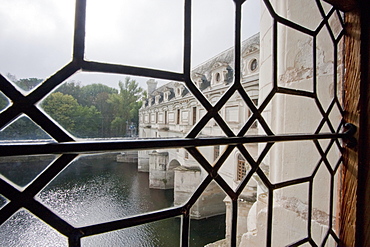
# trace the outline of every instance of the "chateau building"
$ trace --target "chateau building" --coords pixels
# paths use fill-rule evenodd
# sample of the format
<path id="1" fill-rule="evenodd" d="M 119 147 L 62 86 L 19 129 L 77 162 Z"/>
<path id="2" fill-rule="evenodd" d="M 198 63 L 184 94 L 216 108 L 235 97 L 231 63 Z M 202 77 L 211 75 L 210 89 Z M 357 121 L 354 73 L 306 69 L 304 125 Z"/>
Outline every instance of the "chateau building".
<path id="1" fill-rule="evenodd" d="M 338 18 L 329 18 L 327 25 L 319 25 L 321 17 L 314 1 L 306 5 L 303 16 L 301 3 L 291 0 L 282 2 L 273 0 L 276 10 L 283 18 L 290 19 L 302 26 L 298 32 L 289 22 L 277 24 L 271 21 L 271 12 L 268 7 L 261 10 L 260 33 L 243 42 L 241 53 L 241 82 L 245 91 L 258 107 L 258 112 L 252 114 L 237 90 L 219 111 L 219 115 L 236 135 L 250 117 L 263 121 L 253 124 L 245 135 L 281 135 L 337 133 L 341 128 L 343 72 L 342 61 L 343 40 L 339 34 L 342 27 Z M 336 246 L 335 238 L 339 228 L 339 210 L 336 204 L 340 200 L 341 162 L 341 151 L 340 142 L 332 140 L 303 140 L 298 141 L 251 144 L 243 144 L 258 166 L 259 174 L 254 173 L 235 203 L 220 189 L 216 182 L 210 184 L 192 207 L 190 213 L 193 218 L 202 218 L 226 212 L 226 239 L 209 246 L 230 246 L 231 236 L 236 235 L 236 246 L 261 246 L 261 242 L 273 246 L 286 246 L 301 240 L 319 243 L 328 246 Z M 148 99 L 140 111 L 139 137 L 147 138 L 185 137 L 193 127 L 207 112 L 182 83 L 171 82 L 158 88 L 155 80 L 148 80 Z M 161 153 L 156 150 L 139 152 L 138 170 L 149 172 L 150 186 L 154 188 L 174 188 L 174 206 L 185 204 L 209 174 L 183 149 L 161 149 Z M 234 79 L 233 50 L 229 49 L 192 70 L 193 81 L 208 101 L 214 106 L 228 89 Z M 239 148 L 234 148 L 217 172 L 233 191 L 237 189 L 240 181 L 250 168 Z M 208 162 L 213 165 L 225 148 L 221 145 L 197 148 Z M 199 134 L 205 136 L 226 136 L 212 117 Z M 236 232 L 232 233 L 231 222 L 237 217 Z M 308 16 L 315 16 L 317 23 L 313 24 Z M 232 208 L 237 205 L 237 216 Z"/>
<path id="2" fill-rule="evenodd" d="M 204 108 L 181 82 L 169 82 L 157 88 L 157 81 L 151 79 L 147 81 L 148 87 L 148 96 L 139 112 L 139 138 L 148 138 L 185 137 L 193 127 L 206 112 Z M 173 149 L 165 150 L 160 150 L 139 151 L 138 170 L 144 172 L 149 172 L 150 187 L 161 189 L 174 189 L 174 200 L 175 206 L 184 203 L 196 189 L 207 174 L 185 149 Z M 216 104 L 234 80 L 234 49 L 228 49 L 193 69 L 192 74 L 192 80 L 212 105 Z M 256 105 L 258 101 L 259 73 L 259 33 L 242 42 L 242 84 L 245 91 Z M 231 130 L 236 134 L 244 126 L 252 112 L 239 94 L 235 93 L 219 113 L 225 120 Z M 225 213 L 225 193 L 220 190 L 216 184 L 212 184 L 202 196 L 202 203 L 198 202 L 192 211 L 192 217 L 199 218 Z M 222 167 L 219 173 L 230 186 L 235 188 L 246 173 L 249 168 L 247 163 L 241 154 L 236 149 L 226 162 L 228 165 Z M 215 162 L 223 150 L 224 146 L 210 146 L 199 148 L 210 164 Z M 206 136 L 224 136 L 223 131 L 212 118 L 199 135 Z M 256 192 L 256 186 L 252 183 L 245 195 L 249 203 L 255 200 Z M 251 154 L 257 154 L 257 144 L 252 144 L 247 147 Z M 257 124 L 255 123 L 247 134 L 257 134 Z"/>
<path id="3" fill-rule="evenodd" d="M 190 216 L 198 219 L 226 212 L 226 238 L 206 247 L 240 246 L 370 246 L 369 228 L 370 224 L 369 196 L 370 192 L 369 152 L 370 142 L 369 127 L 370 75 L 368 67 L 370 63 L 368 1 L 314 1 L 280 0 L 260 1 L 260 34 L 243 41 L 242 50 L 237 44 L 235 55 L 233 49 L 227 50 L 195 68 L 191 75 L 194 85 L 187 81 L 194 97 L 183 83 L 171 82 L 159 87 L 156 80 L 148 80 L 148 98 L 140 110 L 139 139 L 102 140 L 77 138 L 63 128 L 40 108 L 40 102 L 67 79 L 80 71 L 87 73 L 102 73 L 170 78 L 180 81 L 190 76 L 187 70 L 182 73 L 171 73 L 148 68 L 86 60 L 86 15 L 92 15 L 84 0 L 76 1 L 72 60 L 30 92 L 23 92 L 4 76 L 0 75 L 1 93 L 8 101 L 1 113 L 1 129 L 5 129 L 24 116 L 51 137 L 50 142 L 35 138 L 30 143 L 17 140 L 1 143 L 1 156 L 18 160 L 10 169 L 17 171 L 24 159 L 40 156 L 50 158 L 43 169 L 31 168 L 34 178 L 22 186 L 2 175 L 0 190 L 0 210 L 2 231 L 7 228 L 16 241 L 25 239 L 38 244 L 41 238 L 51 242 L 78 246 L 101 239 L 124 245 L 123 234 L 138 242 L 144 234 L 150 242 L 159 236 L 156 232 L 145 232 L 139 235 L 125 234 L 127 228 L 154 223 L 176 217 L 182 219 L 179 227 L 180 246 L 189 246 L 192 237 Z M 150 188 L 174 190 L 174 207 L 153 212 L 149 209 L 131 212 L 121 205 L 114 207 L 110 202 L 121 200 L 101 198 L 103 209 L 96 212 L 85 200 L 74 199 L 74 191 L 84 195 L 89 182 L 81 179 L 81 172 L 76 173 L 79 183 L 68 183 L 74 188 L 63 190 L 64 196 L 45 195 L 46 189 L 79 159 L 97 153 L 112 153 L 128 150 L 134 159 L 136 147 L 140 150 L 138 156 L 138 171 L 149 172 Z M 191 1 L 185 1 L 183 22 L 184 38 L 184 64 L 191 63 L 186 44 L 190 41 L 194 26 Z M 251 23 L 244 18 L 249 1 L 234 1 L 235 40 L 239 40 L 244 29 Z M 140 189 L 122 193 L 136 197 L 128 205 L 132 207 L 146 202 L 136 199 Z M 208 146 L 199 147 L 200 138 L 195 137 L 208 137 Z M 126 167 L 112 164 L 117 172 L 127 173 Z M 101 183 L 91 179 L 93 186 L 110 186 L 105 180 Z M 248 138 L 215 138 L 221 136 L 232 136 L 231 132 Z M 175 147 L 165 140 L 168 138 L 179 137 Z M 84 205 L 94 210 L 93 215 L 80 210 Z M 161 230 L 178 229 L 177 223 L 159 229 Z M 107 215 L 106 207 L 112 208 L 116 215 Z M 125 186 L 119 177 L 116 189 Z M 93 175 L 92 171 L 102 169 L 86 169 L 86 175 Z M 88 215 L 92 215 L 94 219 L 82 222 Z M 56 204 L 64 206 L 66 210 L 54 208 Z M 240 66 L 235 66 L 233 61 L 240 61 Z M 25 224 L 11 224 L 20 220 Z M 22 232 L 13 234 L 17 228 Z M 51 204 L 54 197 L 59 200 Z M 218 145 L 221 141 L 228 146 Z M 259 8 L 252 8 L 256 14 Z"/>

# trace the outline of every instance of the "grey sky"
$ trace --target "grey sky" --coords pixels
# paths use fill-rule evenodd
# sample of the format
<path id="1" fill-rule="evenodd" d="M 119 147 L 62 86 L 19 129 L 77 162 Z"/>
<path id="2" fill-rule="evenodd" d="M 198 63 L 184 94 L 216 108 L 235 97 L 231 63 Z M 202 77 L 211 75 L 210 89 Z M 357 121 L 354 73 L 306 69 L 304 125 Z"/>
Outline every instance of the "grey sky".
<path id="1" fill-rule="evenodd" d="M 87 0 L 86 52 L 84 57 L 88 60 L 147 67 L 178 72 L 182 71 L 183 45 L 183 0 Z M 8 73 L 14 74 L 18 79 L 34 77 L 41 78 L 47 78 L 65 65 L 71 60 L 73 33 L 75 0 L 0 0 L 0 72 L 4 75 Z M 234 5 L 232 0 L 194 0 L 192 4 L 193 8 L 192 53 L 193 67 L 207 60 L 233 45 L 234 35 Z M 247 0 L 243 9 L 243 24 L 242 31 L 244 39 L 259 31 L 259 0 Z M 67 79 L 79 81 L 83 84 L 94 83 L 104 83 L 110 86 L 117 87 L 118 81 L 123 80 L 125 76 L 90 73 L 80 73 Z M 144 88 L 147 78 L 136 78 Z"/>

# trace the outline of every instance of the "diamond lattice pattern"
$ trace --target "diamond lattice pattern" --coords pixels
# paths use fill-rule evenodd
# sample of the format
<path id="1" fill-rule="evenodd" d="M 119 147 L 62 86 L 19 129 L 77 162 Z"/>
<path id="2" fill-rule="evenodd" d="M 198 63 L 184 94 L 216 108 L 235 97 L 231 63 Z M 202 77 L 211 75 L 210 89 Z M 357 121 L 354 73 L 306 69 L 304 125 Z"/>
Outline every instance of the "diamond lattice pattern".
<path id="1" fill-rule="evenodd" d="M 0 179 L 0 195 L 8 201 L 0 209 L 0 223 L 3 224 L 15 214 L 21 212 L 29 212 L 68 238 L 69 246 L 79 246 L 84 237 L 177 216 L 182 216 L 181 243 L 183 247 L 188 245 L 190 210 L 205 189 L 214 181 L 225 193 L 232 203 L 232 219 L 235 223 L 238 217 L 237 206 L 240 198 L 251 179 L 255 179 L 264 192 L 256 196 L 267 205 L 265 234 L 258 232 L 266 242 L 266 246 L 276 245 L 276 230 L 273 226 L 276 205 L 299 208 L 298 204 L 304 202 L 307 209 L 302 211 L 306 220 L 304 234 L 294 243 L 283 243 L 297 245 L 307 243 L 314 245 L 324 245 L 328 241 L 339 241 L 335 228 L 335 181 L 341 162 L 340 157 L 341 145 L 337 135 L 341 128 L 340 118 L 332 117 L 334 111 L 339 114 L 343 112 L 338 92 L 340 88 L 338 60 L 343 32 L 343 23 L 342 14 L 333 8 L 323 7 L 321 1 L 300 1 L 290 9 L 292 13 L 285 14 L 268 0 L 263 1 L 264 14 L 271 20 L 271 30 L 265 33 L 268 37 L 267 48 L 261 44 L 261 49 L 272 50 L 272 55 L 264 61 L 269 65 L 260 67 L 260 75 L 266 67 L 269 71 L 270 78 L 260 77 L 260 85 L 271 85 L 267 91 L 261 91 L 259 105 L 255 105 L 241 84 L 240 54 L 241 50 L 240 29 L 241 21 L 240 12 L 244 1 L 235 1 L 236 24 L 234 53 L 235 57 L 234 79 L 230 86 L 215 104 L 211 104 L 191 79 L 190 57 L 191 51 L 191 1 L 186 0 L 184 7 L 184 68 L 182 73 L 116 64 L 103 63 L 84 60 L 86 0 L 76 0 L 76 13 L 74 37 L 73 60 L 50 77 L 28 94 L 19 91 L 4 75 L 0 75 L 0 90 L 10 103 L 4 106 L 0 118 L 0 127 L 3 129 L 10 125 L 20 116 L 25 116 L 52 138 L 40 142 L 36 140 L 23 143 L 1 144 L 2 151 L 1 156 L 44 154 L 61 154 L 23 190 L 19 190 L 5 179 Z M 44 205 L 35 199 L 36 195 L 56 176 L 82 152 L 111 151 L 129 149 L 161 149 L 175 147 L 185 147 L 207 174 L 193 195 L 185 204 L 160 211 L 82 227 L 75 227 L 56 215 Z M 58 123 L 48 117 L 36 104 L 68 78 L 80 70 L 90 72 L 116 73 L 176 81 L 184 84 L 206 111 L 185 138 L 177 139 L 132 141 L 128 140 L 102 141 L 77 139 L 64 130 Z M 272 155 L 285 155 L 286 149 L 277 145 L 277 142 L 288 141 L 288 135 L 304 142 L 303 146 L 315 151 L 316 158 L 301 178 L 293 177 L 286 179 L 282 175 L 278 181 L 270 176 L 273 169 L 270 159 Z M 242 98 L 251 115 L 241 128 L 236 131 L 231 129 L 225 119 L 220 115 L 220 111 L 234 94 Z M 236 188 L 228 184 L 219 172 L 227 159 L 236 149 L 248 164 L 248 170 Z M 298 67 L 289 67 L 283 74 L 279 74 L 284 66 L 281 62 L 287 57 L 281 50 L 281 36 L 295 33 L 308 43 L 300 43 L 300 53 L 296 54 L 294 60 Z M 316 237 L 312 221 L 316 221 L 319 213 L 315 205 L 320 192 L 316 185 L 316 180 L 324 179 L 327 185 L 324 195 L 327 201 L 322 212 L 327 212 L 325 223 L 327 227 L 323 237 Z M 196 146 L 224 145 L 217 159 L 212 165 L 202 154 Z M 218 138 L 197 137 L 211 119 L 217 124 L 226 137 Z M 299 16 L 307 2 L 315 11 L 315 22 L 299 23 Z M 272 108 L 282 102 L 290 106 L 281 109 L 293 111 L 285 114 L 281 121 L 271 117 Z M 305 120 L 314 116 L 317 120 L 315 129 L 304 128 Z M 230 246 L 235 246 L 237 242 L 236 224 L 232 224 Z M 251 154 L 247 147 L 247 143 L 259 143 L 258 154 Z M 247 133 L 256 121 L 260 135 L 251 136 Z M 308 141 L 300 129 L 317 136 Z M 329 141 L 317 141 L 322 133 L 329 133 L 326 137 Z M 289 189 L 292 185 L 305 191 L 294 197 L 298 190 Z M 288 127 L 279 129 L 273 121 L 278 121 Z M 295 204 L 288 204 L 288 197 L 298 199 Z M 322 57 L 330 53 L 332 64 Z M 297 147 L 291 147 L 299 154 L 305 151 Z M 287 38 L 287 47 L 292 46 Z M 307 105 L 307 110 L 298 108 Z"/>

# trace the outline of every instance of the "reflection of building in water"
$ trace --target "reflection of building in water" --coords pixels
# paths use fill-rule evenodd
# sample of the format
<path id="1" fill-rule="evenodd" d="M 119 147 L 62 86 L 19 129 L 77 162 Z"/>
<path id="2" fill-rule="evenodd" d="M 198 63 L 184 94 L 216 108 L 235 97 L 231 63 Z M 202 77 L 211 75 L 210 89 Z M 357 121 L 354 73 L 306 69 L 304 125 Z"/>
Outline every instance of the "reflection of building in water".
<path id="1" fill-rule="evenodd" d="M 139 137 L 146 138 L 184 137 L 204 115 L 206 111 L 202 105 L 196 100 L 183 83 L 171 82 L 157 88 L 157 82 L 152 79 L 147 81 L 148 89 L 148 97 L 139 112 Z M 185 149 L 168 149 L 170 150 L 139 151 L 139 170 L 150 173 L 150 187 L 164 189 L 174 188 L 175 205 L 184 203 L 196 189 L 207 174 Z M 192 80 L 211 104 L 215 105 L 219 99 L 223 96 L 234 80 L 234 49 L 229 49 L 192 70 Z M 242 43 L 242 85 L 254 104 L 257 104 L 258 94 L 259 62 L 259 35 L 257 34 Z M 216 184 L 211 184 L 193 208 L 192 213 L 193 218 L 200 218 L 225 213 L 225 195 Z M 245 102 L 239 94 L 235 92 L 219 113 L 236 135 L 247 121 L 252 113 Z M 249 168 L 243 157 L 236 148 L 229 156 L 219 172 L 223 178 L 231 187 L 235 188 L 246 173 Z M 211 165 L 222 153 L 224 146 L 211 146 L 198 148 Z M 222 136 L 226 135 L 212 118 L 205 126 L 200 134 L 202 136 Z M 246 191 L 245 200 L 250 206 L 256 195 L 255 184 L 251 183 Z M 248 150 L 254 156 L 257 152 L 257 144 L 247 145 Z M 248 134 L 257 134 L 257 125 L 253 124 Z"/>

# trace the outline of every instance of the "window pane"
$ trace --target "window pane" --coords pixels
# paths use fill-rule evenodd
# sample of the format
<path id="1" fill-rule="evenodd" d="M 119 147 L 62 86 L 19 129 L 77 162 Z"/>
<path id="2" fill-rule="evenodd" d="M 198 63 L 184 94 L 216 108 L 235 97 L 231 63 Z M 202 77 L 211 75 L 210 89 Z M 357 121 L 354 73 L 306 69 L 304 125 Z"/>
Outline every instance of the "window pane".
<path id="1" fill-rule="evenodd" d="M 18 80 L 30 80 L 21 82 L 20 86 L 23 90 L 28 91 L 33 89 L 35 84 L 40 83 L 32 79 L 41 78 L 48 78 L 71 60 L 74 20 L 74 14 L 75 0 L 67 0 L 63 1 L 53 0 L 42 0 L 37 2 L 23 1 L 1 1 L 2 7 L 0 11 L 0 36 L 3 37 L 0 42 L 0 52 L 2 55 L 0 62 L 0 72 L 4 75 L 8 75 L 10 82 L 18 78 Z"/>
<path id="2" fill-rule="evenodd" d="M 86 59 L 91 60 L 119 64 L 148 67 L 163 70 L 182 71 L 183 23 L 183 1 L 167 1 L 163 0 L 147 1 L 121 1 L 108 0 L 104 1 L 88 1 L 87 5 L 86 26 Z"/>
<path id="3" fill-rule="evenodd" d="M 38 218 L 28 211 L 24 209 L 20 209 L 11 217 L 3 224 L 0 227 L 0 237 L 2 241 L 2 245 L 7 246 L 50 246 L 63 247 L 68 246 L 68 239 L 49 226 Z"/>

